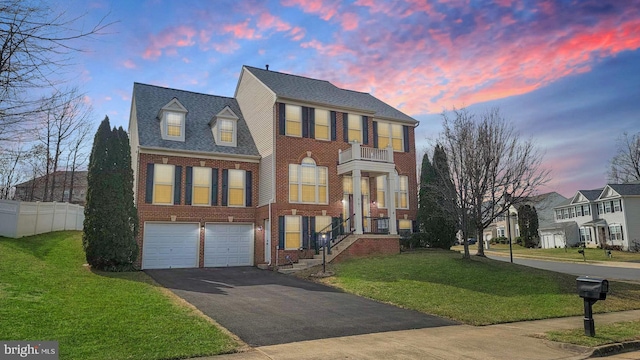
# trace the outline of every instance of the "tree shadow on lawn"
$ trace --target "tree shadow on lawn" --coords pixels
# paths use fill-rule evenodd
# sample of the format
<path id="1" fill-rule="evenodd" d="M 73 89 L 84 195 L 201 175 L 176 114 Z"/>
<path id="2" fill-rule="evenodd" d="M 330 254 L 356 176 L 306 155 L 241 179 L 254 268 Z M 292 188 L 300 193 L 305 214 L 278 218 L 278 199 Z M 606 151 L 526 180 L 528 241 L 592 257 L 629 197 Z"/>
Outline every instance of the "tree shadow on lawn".
<path id="1" fill-rule="evenodd" d="M 15 238 L 0 238 L 0 242 L 4 245 L 12 249 L 28 255 L 31 255 L 41 260 L 46 260 L 51 252 L 53 250 L 59 248 L 60 244 L 70 240 L 68 239 L 74 235 L 74 232 L 68 231 L 57 231 L 59 232 L 48 233 L 14 239 Z"/>

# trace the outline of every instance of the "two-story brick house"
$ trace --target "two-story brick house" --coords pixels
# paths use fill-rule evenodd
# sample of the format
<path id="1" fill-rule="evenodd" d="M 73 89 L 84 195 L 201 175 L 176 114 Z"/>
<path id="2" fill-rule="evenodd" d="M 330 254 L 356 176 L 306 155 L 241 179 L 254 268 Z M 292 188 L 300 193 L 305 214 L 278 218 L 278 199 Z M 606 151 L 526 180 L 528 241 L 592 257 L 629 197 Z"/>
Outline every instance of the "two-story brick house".
<path id="1" fill-rule="evenodd" d="M 353 255 L 398 252 L 398 229 L 412 230 L 417 211 L 416 161 L 414 131 L 417 121 L 369 94 L 342 89 L 325 81 L 243 66 L 233 99 L 135 84 L 130 127 L 137 190 L 136 199 L 143 228 L 140 236 L 142 267 L 217 266 L 275 264 L 313 257 L 314 234 L 340 226 L 351 233 L 349 250 Z M 180 197 L 162 204 L 146 194 L 146 189 L 157 187 L 147 171 L 160 165 L 173 165 L 166 178 L 174 177 L 173 189 L 181 188 Z M 195 167 L 212 169 L 219 174 L 209 184 L 220 200 L 196 205 L 188 202 L 195 193 Z M 193 260 L 193 250 L 185 257 L 191 262 L 173 266 L 168 259 L 153 264 L 149 257 L 172 258 L 177 234 L 166 229 L 174 229 L 182 234 L 190 233 L 191 248 L 198 245 L 198 261 Z M 222 198 L 232 199 L 231 183 L 224 183 L 223 172 L 244 171 L 244 206 L 231 205 Z M 232 255 L 216 254 L 226 249 L 227 254 L 236 254 L 249 262 L 210 262 L 209 257 L 228 258 Z M 167 139 L 169 127 L 179 123 L 185 135 Z M 232 235 L 243 227 L 246 240 L 242 248 L 234 247 L 238 240 Z M 231 129 L 237 140 L 221 144 L 224 129 Z"/>

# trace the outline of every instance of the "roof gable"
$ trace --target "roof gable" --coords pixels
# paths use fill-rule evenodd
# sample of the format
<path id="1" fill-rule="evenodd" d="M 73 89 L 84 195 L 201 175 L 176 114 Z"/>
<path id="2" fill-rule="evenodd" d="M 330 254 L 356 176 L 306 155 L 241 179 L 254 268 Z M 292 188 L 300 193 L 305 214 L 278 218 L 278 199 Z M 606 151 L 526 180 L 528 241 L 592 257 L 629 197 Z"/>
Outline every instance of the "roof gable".
<path id="1" fill-rule="evenodd" d="M 587 202 L 590 200 L 584 196 L 580 191 L 578 191 L 571 200 L 570 204 L 583 203 Z"/>
<path id="2" fill-rule="evenodd" d="M 602 191 L 598 199 L 599 200 L 610 198 L 619 197 L 620 195 L 613 189 L 608 185 L 602 190 Z"/>

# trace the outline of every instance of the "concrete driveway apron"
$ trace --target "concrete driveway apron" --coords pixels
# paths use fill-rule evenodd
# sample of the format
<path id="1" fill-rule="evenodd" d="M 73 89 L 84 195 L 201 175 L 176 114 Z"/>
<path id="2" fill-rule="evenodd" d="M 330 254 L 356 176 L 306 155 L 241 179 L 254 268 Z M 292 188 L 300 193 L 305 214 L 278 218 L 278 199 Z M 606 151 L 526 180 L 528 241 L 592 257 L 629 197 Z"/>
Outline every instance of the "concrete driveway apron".
<path id="1" fill-rule="evenodd" d="M 144 271 L 156 281 L 193 305 L 252 346 L 263 346 L 302 341 L 392 331 L 438 327 L 458 324 L 450 320 L 396 307 L 342 292 L 337 289 L 303 280 L 290 276 L 249 267 L 229 268 L 179 269 Z"/>

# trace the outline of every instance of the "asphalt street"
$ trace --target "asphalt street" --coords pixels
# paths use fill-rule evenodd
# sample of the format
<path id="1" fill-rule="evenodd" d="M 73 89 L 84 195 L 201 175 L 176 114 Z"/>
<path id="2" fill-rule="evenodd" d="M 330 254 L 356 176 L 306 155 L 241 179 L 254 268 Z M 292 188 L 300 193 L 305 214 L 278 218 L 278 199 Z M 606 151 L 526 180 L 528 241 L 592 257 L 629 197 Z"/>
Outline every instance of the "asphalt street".
<path id="1" fill-rule="evenodd" d="M 536 268 L 580 276 L 587 276 L 600 277 L 612 280 L 619 280 L 640 282 L 640 268 L 629 268 L 587 264 L 568 262 L 563 262 L 540 260 L 518 258 L 514 258 L 514 263 Z M 509 262 L 509 257 L 497 256 L 489 255 L 488 257 L 492 259 Z"/>
<path id="2" fill-rule="evenodd" d="M 249 267 L 228 268 L 176 269 L 166 270 L 145 270 L 152 278 L 184 299 L 252 346 L 260 346 L 289 343 L 300 341 L 393 331 L 439 327 L 458 324 L 453 321 L 411 310 L 404 309 L 345 293 L 334 288 L 302 280 L 295 277 Z"/>

